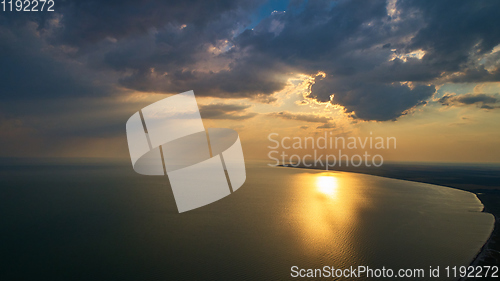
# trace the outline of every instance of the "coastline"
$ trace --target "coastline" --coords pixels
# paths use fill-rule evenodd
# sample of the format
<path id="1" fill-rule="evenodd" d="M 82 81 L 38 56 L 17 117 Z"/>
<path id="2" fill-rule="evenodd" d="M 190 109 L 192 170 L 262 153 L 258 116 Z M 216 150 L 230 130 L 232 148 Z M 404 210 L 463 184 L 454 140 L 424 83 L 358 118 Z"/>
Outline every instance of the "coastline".
<path id="1" fill-rule="evenodd" d="M 476 256 L 471 260 L 470 266 L 477 266 L 490 265 L 487 260 L 489 257 L 490 259 L 489 252 L 494 249 L 491 248 L 493 239 L 495 231 L 498 232 L 498 218 L 494 215 L 495 221 L 494 226 L 490 236 Z M 457 281 L 477 280 L 479 278 L 460 277 Z M 492 278 L 481 278 L 481 280 L 489 280 Z M 484 213 L 484 208 L 483 211 Z"/>
<path id="2" fill-rule="evenodd" d="M 492 265 L 490 260 L 491 259 L 495 260 L 495 258 L 491 256 L 490 252 L 495 251 L 492 247 L 495 233 L 496 235 L 500 231 L 499 226 L 499 222 L 498 217 L 494 214 L 492 214 L 494 218 L 494 223 L 493 228 L 487 240 L 483 245 L 475 257 L 471 261 L 469 264 L 471 266 L 478 266 L 493 265 L 497 264 L 493 261 Z M 464 277 L 460 277 L 457 281 L 479 280 L 478 278 Z M 484 204 L 474 192 L 476 197 L 483 205 L 483 210 L 480 212 L 486 212 Z M 493 278 L 480 278 L 480 280 L 489 280 Z"/>
<path id="3" fill-rule="evenodd" d="M 496 186 L 500 181 L 500 167 L 490 169 L 486 167 L 486 172 L 479 167 L 475 166 L 470 167 L 464 166 L 444 166 L 440 168 L 435 165 L 415 164 L 389 164 L 389 167 L 372 168 L 362 167 L 357 168 L 351 167 L 335 167 L 327 171 L 337 171 L 357 173 L 409 181 L 432 184 L 465 191 L 473 193 L 483 206 L 482 212 L 489 213 L 493 215 L 495 221 L 489 237 L 469 264 L 471 266 L 476 266 L 499 265 L 500 261 L 500 227 L 499 223 L 500 211 L 500 186 Z M 277 167 L 290 168 L 295 168 L 319 170 L 327 170 L 322 167 L 298 165 L 299 166 L 277 165 Z M 479 280 L 490 280 L 490 278 L 472 278 L 463 277 L 456 279 L 460 281 Z"/>

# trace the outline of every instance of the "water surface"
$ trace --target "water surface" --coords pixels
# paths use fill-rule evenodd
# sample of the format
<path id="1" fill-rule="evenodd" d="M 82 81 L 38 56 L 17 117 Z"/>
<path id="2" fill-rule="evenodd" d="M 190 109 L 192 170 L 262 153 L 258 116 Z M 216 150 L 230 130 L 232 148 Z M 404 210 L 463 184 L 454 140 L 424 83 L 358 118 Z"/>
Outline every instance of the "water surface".
<path id="1" fill-rule="evenodd" d="M 454 189 L 426 184 L 344 172 L 327 172 L 315 170 L 269 167 L 262 163 L 247 163 L 247 182 L 233 194 L 205 207 L 178 215 L 167 178 L 136 175 L 129 164 L 61 163 L 0 165 L 0 249 L 1 255 L 0 280 L 178 280 L 213 279 L 224 280 L 289 279 L 292 265 L 304 268 L 320 268 L 325 265 L 343 267 L 363 265 L 375 268 L 421 268 L 468 265 L 488 238 L 493 226 L 493 216 L 480 212 L 483 206 L 474 194 Z"/>

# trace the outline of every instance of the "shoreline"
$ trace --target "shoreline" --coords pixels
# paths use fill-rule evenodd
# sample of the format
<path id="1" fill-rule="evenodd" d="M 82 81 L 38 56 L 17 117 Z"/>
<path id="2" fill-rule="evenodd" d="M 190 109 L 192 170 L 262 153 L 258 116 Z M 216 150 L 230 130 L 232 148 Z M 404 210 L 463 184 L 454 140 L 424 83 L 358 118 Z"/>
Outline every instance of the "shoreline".
<path id="1" fill-rule="evenodd" d="M 499 230 L 498 227 L 499 221 L 497 216 L 493 214 L 492 214 L 494 218 L 494 223 L 493 228 L 488 238 L 479 251 L 469 264 L 469 266 L 479 266 L 484 265 L 485 262 L 486 264 L 486 259 L 489 258 L 488 252 L 493 249 L 491 248 L 493 239 L 496 232 L 497 234 Z M 460 281 L 475 280 L 476 278 L 465 277 L 461 277 L 456 281 Z M 484 210 L 486 209 L 484 204 L 479 198 L 476 193 L 470 192 L 475 195 L 478 200 L 483 204 L 483 210 L 480 212 L 483 212 L 488 213 Z M 449 187 L 452 188 L 454 187 Z"/>
<path id="2" fill-rule="evenodd" d="M 494 218 L 495 220 L 493 229 L 488 239 L 477 254 L 472 260 L 472 262 L 468 265 L 471 266 L 479 266 L 483 264 L 481 263 L 484 263 L 485 258 L 488 258 L 488 251 L 491 250 L 491 244 L 493 239 L 493 235 L 496 229 L 498 232 L 498 226 L 497 228 L 498 220 L 498 219 L 495 215 Z M 464 277 L 460 277 L 457 281 L 461 281 L 474 280 L 475 278 Z"/>

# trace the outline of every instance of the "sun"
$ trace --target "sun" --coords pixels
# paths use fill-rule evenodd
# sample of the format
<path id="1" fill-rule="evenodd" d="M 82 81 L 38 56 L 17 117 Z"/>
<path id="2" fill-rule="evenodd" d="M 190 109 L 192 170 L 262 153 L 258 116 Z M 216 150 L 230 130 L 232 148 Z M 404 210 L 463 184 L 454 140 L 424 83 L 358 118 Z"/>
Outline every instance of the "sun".
<path id="1" fill-rule="evenodd" d="M 337 178 L 336 178 L 332 176 L 318 176 L 316 180 L 316 185 L 319 192 L 323 194 L 332 198 L 334 198 L 337 192 L 338 185 Z"/>

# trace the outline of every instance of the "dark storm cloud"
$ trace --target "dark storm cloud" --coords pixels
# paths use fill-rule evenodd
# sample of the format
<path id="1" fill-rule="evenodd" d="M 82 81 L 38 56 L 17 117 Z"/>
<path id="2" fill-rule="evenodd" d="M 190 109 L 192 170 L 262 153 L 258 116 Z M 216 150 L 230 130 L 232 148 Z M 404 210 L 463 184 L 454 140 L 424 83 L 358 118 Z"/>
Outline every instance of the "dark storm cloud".
<path id="1" fill-rule="evenodd" d="M 212 104 L 204 105 L 200 106 L 200 113 L 202 118 L 207 119 L 218 119 L 239 120 L 243 120 L 251 118 L 258 114 L 254 112 L 246 112 L 252 105 L 231 104 L 217 103 Z"/>
<path id="2" fill-rule="evenodd" d="M 0 97 L 4 100 L 14 100 L 47 99 L 59 97 L 99 96 L 107 93 L 109 86 L 104 83 L 99 85 L 100 78 L 84 68 L 77 63 L 62 59 L 55 58 L 51 53 L 50 47 L 39 40 L 36 27 L 28 25 L 15 28 L 10 28 L 0 25 Z"/>
<path id="3" fill-rule="evenodd" d="M 494 109 L 500 107 L 499 100 L 497 97 L 491 95 L 483 94 L 470 94 L 458 95 L 458 96 L 450 94 L 446 94 L 437 101 L 444 106 L 446 106 L 475 105 L 483 109 Z"/>
<path id="4" fill-rule="evenodd" d="M 355 113 L 354 117 L 365 120 L 377 120 L 382 121 L 393 120 L 405 113 L 405 111 L 415 106 L 424 104 L 426 100 L 432 96 L 435 91 L 435 86 L 417 85 L 413 87 L 409 85 L 396 83 L 392 84 L 373 83 L 359 82 L 350 84 L 346 81 L 339 85 L 337 81 L 319 80 L 312 87 L 312 97 L 323 102 L 327 101 L 333 93 L 332 103 L 343 105 L 348 113 Z"/>
<path id="5" fill-rule="evenodd" d="M 284 119 L 295 120 L 309 122 L 326 123 L 331 120 L 331 118 L 315 115 L 317 114 L 296 113 L 286 112 L 288 111 L 283 111 L 281 112 L 277 112 L 266 114 L 269 116 L 274 117 L 278 117 Z"/>
<path id="6" fill-rule="evenodd" d="M 158 92 L 175 92 L 191 82 L 188 75 L 195 74 L 196 81 L 209 80 L 202 77 L 190 65 L 198 62 L 206 52 L 207 45 L 216 44 L 222 39 L 230 37 L 235 28 L 248 23 L 245 10 L 258 5 L 259 1 L 65 1 L 57 3 L 55 13 L 0 13 L 0 63 L 3 67 L 0 71 L 2 78 L 0 85 L 0 95 L 7 99 L 49 98 L 108 95 L 116 91 L 116 86 L 125 86 L 131 89 L 153 91 L 160 87 Z M 250 93 L 276 87 L 279 82 L 271 81 L 267 83 L 254 84 L 254 89 L 249 89 Z M 237 73 L 222 75 L 217 85 L 228 85 L 229 93 L 237 91 L 223 80 L 235 81 Z M 149 75 L 151 68 L 157 68 L 159 73 L 176 73 L 164 79 L 161 75 L 153 84 Z M 216 95 L 210 87 L 207 95 Z M 172 84 L 167 80 L 175 80 Z"/>
<path id="7" fill-rule="evenodd" d="M 53 15 L 0 15 L 1 45 L 0 63 L 13 67 L 0 73 L 9 78 L 0 87 L 3 97 L 34 97 L 42 94 L 48 97 L 96 95 L 108 95 L 119 87 L 147 92 L 174 93 L 192 89 L 199 95 L 229 98 L 256 98 L 272 101 L 272 94 L 285 88 L 288 78 L 300 73 L 311 75 L 324 71 L 326 77 L 318 76 L 311 89 L 310 98 L 343 106 L 353 117 L 364 120 L 394 120 L 427 101 L 435 91 L 435 86 L 448 82 L 479 82 L 500 80 L 500 52 L 492 53 L 493 48 L 500 43 L 500 4 L 497 0 L 459 1 L 404 0 L 392 1 L 375 0 L 307 1 L 292 1 L 286 12 L 276 12 L 263 19 L 252 29 L 245 29 L 257 4 L 253 1 L 89 1 L 60 1 Z M 19 36 L 17 31 L 25 29 L 31 24 L 36 24 L 31 35 Z M 29 83 L 22 83 L 27 75 L 31 76 L 40 74 Z"/>
<path id="8" fill-rule="evenodd" d="M 249 8 L 256 6 L 260 1 L 192 1 L 188 4 L 173 4 L 164 1 L 148 6 L 144 9 L 155 9 L 153 18 L 145 11 L 134 11 L 131 20 L 140 22 L 139 26 L 145 25 L 140 31 L 135 28 L 127 29 L 128 23 L 123 26 L 117 25 L 116 29 L 104 28 L 97 34 L 92 34 L 87 26 L 84 31 L 78 30 L 78 25 L 68 24 L 72 34 L 78 34 L 75 38 L 86 38 L 84 42 L 72 40 L 67 31 L 59 33 L 62 42 L 68 42 L 80 48 L 80 52 L 85 52 L 99 69 L 110 69 L 122 74 L 117 83 L 130 89 L 149 92 L 182 92 L 189 88 L 194 90 L 198 96 L 235 97 L 251 97 L 268 94 L 281 90 L 286 85 L 286 80 L 282 74 L 283 68 L 281 63 L 263 54 L 257 54 L 247 57 L 241 55 L 240 50 L 225 52 L 234 47 L 233 36 L 235 31 L 249 23 Z M 108 44 L 108 49 L 102 53 L 89 48 L 88 44 L 99 40 L 117 40 L 117 43 Z M 79 15 L 76 20 L 72 18 L 70 22 L 89 22 L 97 29 L 98 24 L 93 20 L 94 16 L 91 11 L 84 10 L 84 16 Z M 118 22 L 130 20 L 126 15 L 116 16 Z M 97 22 L 108 22 L 109 18 L 100 15 Z M 134 7 L 138 3 L 131 1 L 124 6 Z M 209 64 L 209 70 L 201 69 L 200 64 Z M 63 19 L 64 30 L 69 29 Z M 213 53 L 223 51 L 220 55 Z M 71 7 L 77 10 L 77 6 Z"/>
<path id="9" fill-rule="evenodd" d="M 320 1 L 308 4 L 302 12 L 294 13 L 292 6 L 290 12 L 273 15 L 252 31 L 248 30 L 237 38 L 241 46 L 250 47 L 257 53 L 268 53 L 306 73 L 325 72 L 327 77 L 318 79 L 312 87 L 310 97 L 323 102 L 331 102 L 345 107 L 348 112 L 355 112 L 355 117 L 365 120 L 394 120 L 416 106 L 425 104 L 435 91 L 433 83 L 451 81 L 499 81 L 498 59 L 486 57 L 493 69 L 485 70 L 485 64 L 476 64 L 479 57 L 488 55 L 500 41 L 500 14 L 499 3 L 494 1 L 402 1 L 397 2 L 394 13 L 388 13 L 386 1 L 337 1 L 329 11 L 328 4 Z M 418 58 L 419 51 L 424 57 Z M 413 84 L 402 83 L 409 81 Z"/>
<path id="10" fill-rule="evenodd" d="M 87 0 L 85 1 L 69 1 L 61 2 L 57 10 L 64 15 L 61 23 L 65 26 L 59 39 L 71 45 L 80 46 L 97 42 L 108 37 L 119 39 L 148 32 L 152 28 L 162 29 L 166 24 L 183 25 L 181 24 L 193 25 L 200 29 L 208 23 L 219 21 L 226 16 L 233 25 L 238 23 L 238 16 L 244 20 L 241 12 L 258 5 L 261 1 L 241 1 L 235 0 L 201 1 L 197 0 L 179 1 L 167 0 L 163 1 L 153 0 L 142 1 L 126 0 Z M 219 30 L 211 30 L 214 40 Z M 222 30 L 226 28 L 219 26 Z"/>
<path id="11" fill-rule="evenodd" d="M 495 46 L 499 44 L 500 34 L 498 27 L 500 23 L 499 2 L 494 0 L 476 1 L 461 0 L 443 1 L 399 0 L 396 5 L 402 12 L 401 17 L 410 16 L 414 9 L 418 9 L 425 21 L 425 27 L 421 28 L 405 49 L 410 50 L 422 49 L 428 52 L 423 59 L 425 63 L 445 71 L 457 71 L 462 70 L 462 64 L 468 62 L 471 56 L 470 52 L 474 50 L 478 54 L 485 54 L 490 52 Z"/>
<path id="12" fill-rule="evenodd" d="M 170 67 L 158 66 L 153 73 L 151 69 L 143 70 L 138 70 L 120 80 L 121 84 L 129 88 L 142 91 L 161 92 L 181 92 L 191 88 L 199 96 L 208 96 L 230 98 L 252 97 L 264 94 L 271 94 L 284 88 L 286 84 L 286 79 L 282 77 L 276 77 L 281 74 L 273 59 L 255 57 L 250 60 L 237 60 L 230 70 L 221 70 L 216 73 L 192 70 L 180 70 L 174 66 Z M 171 68 L 172 72 L 168 72 Z"/>

